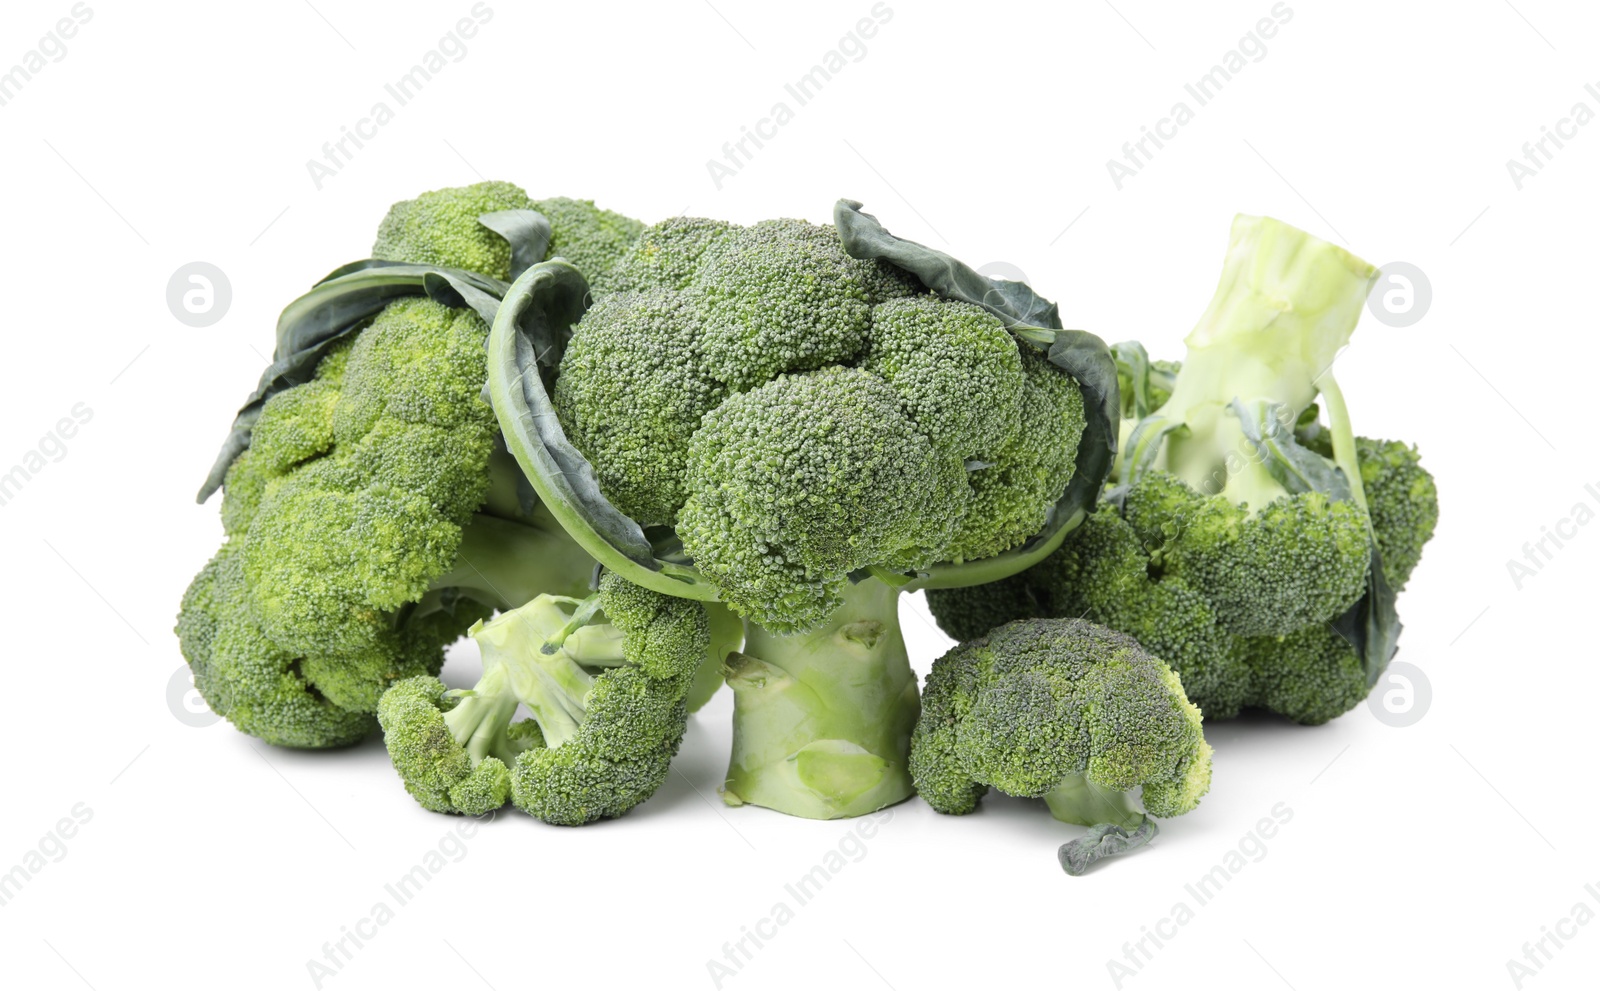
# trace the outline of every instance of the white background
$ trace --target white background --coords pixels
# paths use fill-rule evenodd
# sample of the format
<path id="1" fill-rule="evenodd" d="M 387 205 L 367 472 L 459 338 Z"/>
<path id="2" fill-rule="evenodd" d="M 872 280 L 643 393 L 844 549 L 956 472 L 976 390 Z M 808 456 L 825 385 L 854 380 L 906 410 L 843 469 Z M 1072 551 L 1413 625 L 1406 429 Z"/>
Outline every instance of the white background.
<path id="1" fill-rule="evenodd" d="M 364 255 L 387 204 L 426 189 L 503 177 L 539 196 L 578 195 L 651 222 L 683 211 L 746 222 L 777 215 L 825 221 L 837 196 L 859 198 L 892 229 L 972 262 L 1017 265 L 1073 325 L 1171 357 L 1210 296 L 1234 212 L 1271 213 L 1380 263 L 1408 260 L 1431 277 L 1432 309 L 1407 329 L 1365 318 L 1338 369 L 1361 433 L 1417 442 L 1443 493 L 1439 531 L 1402 601 L 1403 659 L 1426 673 L 1433 702 L 1419 723 L 1394 729 L 1363 707 L 1320 729 L 1258 719 L 1211 725 L 1216 783 L 1198 812 L 1168 824 L 1152 848 L 1076 880 L 1055 866 L 1056 845 L 1078 833 L 1031 804 L 992 797 L 976 816 L 946 819 L 913 799 L 723 987 L 1115 986 L 1106 963 L 1160 920 L 1280 802 L 1293 819 L 1123 987 L 1514 987 L 1505 962 L 1596 895 L 1594 748 L 1597 525 L 1586 525 L 1518 590 L 1505 564 L 1584 504 L 1600 511 L 1594 409 L 1597 123 L 1586 126 L 1519 192 L 1504 165 L 1600 83 L 1594 7 L 1535 0 L 1423 4 L 1290 0 L 1293 17 L 1207 107 L 1183 92 L 1270 12 L 1271 1 L 927 5 L 891 0 L 892 20 L 803 108 L 782 91 L 869 14 L 870 0 L 531 5 L 489 0 L 493 20 L 343 170 L 316 189 L 305 168 L 473 6 L 341 0 L 244 5 L 174 2 L 138 9 L 92 0 L 90 23 L 1 110 L 0 257 L 8 285 L 0 379 L 0 471 L 21 460 L 79 402 L 94 416 L 0 512 L 9 694 L 0 731 L 0 872 L 23 860 L 78 802 L 93 816 L 0 913 L 0 955 L 9 987 L 311 988 L 307 968 L 460 822 L 420 810 L 397 784 L 379 741 L 334 754 L 272 750 L 222 724 L 188 726 L 167 695 L 181 660 L 170 629 L 181 591 L 221 537 L 215 509 L 192 501 L 228 423 L 265 363 L 278 310 L 332 267 Z M 626 819 L 570 831 L 503 813 L 323 987 L 713 987 L 707 968 L 858 824 L 796 820 L 717 802 L 730 708 L 726 692 L 696 718 L 669 784 Z M 232 281 L 232 309 L 211 328 L 183 326 L 165 306 L 168 276 L 196 259 L 218 265 Z M 1587 924 L 1553 954 L 1527 988 L 1587 987 L 1600 967 L 1600 924 Z M 1182 99 L 1196 116 L 1119 192 L 1104 164 Z M 38 44 L 71 2 L 26 0 L 0 14 L 0 70 Z M 783 99 L 795 117 L 718 191 L 705 165 Z M 912 600 L 903 617 L 919 671 L 947 644 Z M 470 682 L 476 658 L 458 648 L 445 677 Z"/>

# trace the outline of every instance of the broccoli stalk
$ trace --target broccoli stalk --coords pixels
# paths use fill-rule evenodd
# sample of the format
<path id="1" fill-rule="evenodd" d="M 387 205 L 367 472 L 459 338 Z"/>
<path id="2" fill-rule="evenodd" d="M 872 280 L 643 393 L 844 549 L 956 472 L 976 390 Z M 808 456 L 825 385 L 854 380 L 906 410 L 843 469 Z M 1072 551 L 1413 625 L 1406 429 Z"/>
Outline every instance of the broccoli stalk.
<path id="1" fill-rule="evenodd" d="M 800 635 L 780 636 L 750 623 L 745 650 L 730 657 L 728 682 L 734 693 L 734 740 L 723 797 L 729 805 L 754 804 L 809 818 L 838 818 L 864 814 L 909 797 L 912 787 L 905 756 L 920 708 L 916 678 L 910 666 L 897 615 L 898 590 L 870 577 L 844 591 L 844 601 L 821 627 Z"/>
<path id="2" fill-rule="evenodd" d="M 1346 251 L 1272 218 L 1242 216 L 1236 217 L 1223 270 L 1214 298 L 1186 340 L 1187 356 L 1172 385 L 1171 397 L 1153 416 L 1133 426 L 1123 465 L 1137 473 L 1148 458 L 1198 491 L 1258 510 L 1289 492 L 1272 460 L 1258 455 L 1259 439 L 1248 435 L 1251 416 L 1270 417 L 1289 431 L 1321 391 L 1329 410 L 1335 464 L 1342 469 L 1356 504 L 1364 509 L 1352 430 L 1343 399 L 1331 370 L 1338 352 L 1350 341 L 1377 269 Z"/>

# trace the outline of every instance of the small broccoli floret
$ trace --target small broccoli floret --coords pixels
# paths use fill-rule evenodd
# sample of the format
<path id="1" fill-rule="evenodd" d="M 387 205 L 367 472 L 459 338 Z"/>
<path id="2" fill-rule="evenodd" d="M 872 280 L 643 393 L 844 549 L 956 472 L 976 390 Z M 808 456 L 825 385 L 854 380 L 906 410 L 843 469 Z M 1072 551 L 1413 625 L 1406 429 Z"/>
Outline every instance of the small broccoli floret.
<path id="1" fill-rule="evenodd" d="M 612 211 L 598 208 L 592 201 L 559 197 L 534 201 L 531 206 L 551 223 L 551 241 L 545 258 L 563 257 L 582 272 L 597 296 L 609 290 L 613 269 L 645 227 L 643 223 Z"/>
<path id="2" fill-rule="evenodd" d="M 884 302 L 873 309 L 870 344 L 861 366 L 885 380 L 899 395 L 904 412 L 941 450 L 964 460 L 997 455 L 1017 433 L 1025 380 L 1017 343 L 998 318 L 977 306 L 926 294 Z"/>
<path id="3" fill-rule="evenodd" d="M 723 592 L 733 609 L 779 633 L 816 627 L 838 603 L 850 572 L 902 557 L 917 548 L 941 547 L 965 497 L 958 463 L 942 456 L 900 411 L 898 397 L 882 380 L 863 370 L 833 367 L 801 375 L 784 375 L 750 392 L 734 395 L 707 416 L 691 444 L 688 476 L 689 497 L 678 519 L 678 532 L 686 551 Z"/>
<path id="4" fill-rule="evenodd" d="M 612 290 L 686 289 L 700 270 L 738 228 L 728 222 L 703 218 L 675 217 L 647 228 L 630 244 L 617 264 L 612 277 Z"/>
<path id="5" fill-rule="evenodd" d="M 714 629 L 700 603 L 659 595 L 607 574 L 597 594 L 585 600 L 543 595 L 472 630 L 484 659 L 484 674 L 470 692 L 446 692 L 436 679 L 412 679 L 386 692 L 379 711 L 392 761 L 409 791 L 429 810 L 474 814 L 503 804 L 508 797 L 525 811 L 552 824 L 575 825 L 622 814 L 650 796 L 663 781 L 686 726 L 688 697 L 698 671 L 710 660 L 718 663 L 738 646 L 741 631 L 721 623 Z M 532 711 L 531 725 L 511 723 L 520 702 Z"/>
<path id="6" fill-rule="evenodd" d="M 1420 456 L 1416 448 L 1398 441 L 1381 441 L 1357 437 L 1356 448 L 1367 505 L 1386 580 L 1397 590 L 1403 588 L 1420 559 L 1425 545 L 1433 536 L 1438 519 L 1438 493 L 1433 477 L 1420 463 Z"/>
<path id="7" fill-rule="evenodd" d="M 1154 834 L 1145 816 L 1173 817 L 1193 810 L 1210 785 L 1211 750 L 1202 736 L 1200 711 L 1188 701 L 1177 675 L 1129 636 L 1082 620 L 1030 620 L 1011 623 L 955 648 L 934 662 L 923 692 L 923 710 L 912 739 L 911 772 L 919 792 L 937 811 L 960 815 L 974 810 L 989 786 L 1017 797 L 1043 797 L 1057 819 L 1082 825 L 1114 827 L 1141 843 Z M 1125 793 L 1141 787 L 1142 813 Z M 1092 842 L 1104 845 L 1110 830 L 1099 829 Z M 1074 860 L 1077 874 L 1098 856 Z"/>
<path id="8" fill-rule="evenodd" d="M 511 249 L 505 238 L 478 223 L 480 215 L 504 210 L 527 209 L 533 205 L 525 192 L 511 183 L 491 181 L 468 186 L 442 189 L 421 194 L 414 199 L 394 204 L 380 226 L 371 256 L 376 259 L 436 265 L 477 272 L 503 280 L 509 277 Z"/>
<path id="9" fill-rule="evenodd" d="M 692 438 L 704 415 L 720 403 L 727 390 L 710 375 L 702 355 L 696 294 L 656 290 L 620 292 L 602 298 L 584 316 L 569 343 L 552 399 L 568 438 L 594 463 L 603 492 L 622 511 L 643 525 L 670 525 L 686 498 L 684 472 Z"/>
<path id="10" fill-rule="evenodd" d="M 238 545 L 229 542 L 197 575 L 183 597 L 177 628 L 181 649 L 192 670 L 195 686 L 211 708 L 234 723 L 241 730 L 276 745 L 313 748 L 340 746 L 358 741 L 375 727 L 371 712 L 347 709 L 333 702 L 309 680 L 303 656 L 276 646 L 253 620 L 248 609 L 248 591 L 239 563 Z"/>
<path id="11" fill-rule="evenodd" d="M 845 254 L 836 229 L 795 220 L 772 220 L 732 231 L 700 270 L 691 285 L 704 291 L 704 352 L 713 376 L 736 391 L 748 390 L 784 372 L 807 371 L 850 360 L 860 354 L 865 345 L 871 305 L 866 265 Z"/>
<path id="12" fill-rule="evenodd" d="M 945 559 L 954 562 L 981 560 L 1014 548 L 1040 531 L 1076 470 L 1076 451 L 1086 423 L 1082 393 L 1076 382 L 1030 347 L 1020 352 L 1023 381 L 1018 419 L 1010 440 L 967 474 L 972 493 L 971 505 L 945 550 Z"/>
<path id="13" fill-rule="evenodd" d="M 1295 722 L 1310 725 L 1320 725 L 1360 704 L 1370 692 L 1361 658 L 1329 623 L 1308 626 L 1285 636 L 1240 639 L 1242 654 L 1254 677 L 1252 704 L 1276 712 Z"/>

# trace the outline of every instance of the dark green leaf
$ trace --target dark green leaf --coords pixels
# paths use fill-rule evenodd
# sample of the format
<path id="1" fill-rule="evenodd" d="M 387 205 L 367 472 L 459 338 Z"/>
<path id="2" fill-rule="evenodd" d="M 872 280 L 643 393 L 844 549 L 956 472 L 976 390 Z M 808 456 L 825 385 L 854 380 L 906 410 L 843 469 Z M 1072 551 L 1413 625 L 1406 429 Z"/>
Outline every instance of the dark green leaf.
<path id="1" fill-rule="evenodd" d="M 504 237 L 512 247 L 509 276 L 513 281 L 533 265 L 542 261 L 549 247 L 552 234 L 551 224 L 543 215 L 533 210 L 507 210 L 488 213 L 479 217 L 479 223 Z"/>

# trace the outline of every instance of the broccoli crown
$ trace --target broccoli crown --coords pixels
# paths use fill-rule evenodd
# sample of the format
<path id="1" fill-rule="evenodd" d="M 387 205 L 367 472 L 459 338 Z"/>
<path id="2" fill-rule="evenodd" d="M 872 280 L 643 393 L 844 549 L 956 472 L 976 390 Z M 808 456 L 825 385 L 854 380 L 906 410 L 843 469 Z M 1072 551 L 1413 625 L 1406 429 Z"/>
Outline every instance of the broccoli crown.
<path id="1" fill-rule="evenodd" d="M 1330 625 L 1361 593 L 1367 566 L 1364 519 L 1350 502 L 1330 503 L 1317 494 L 1281 498 L 1253 516 L 1221 499 L 1208 499 L 1162 472 L 1149 472 L 1125 491 L 1123 509 L 1104 503 L 1050 558 L 1019 575 L 986 586 L 928 591 L 929 606 L 948 634 L 965 640 L 1010 620 L 1044 616 L 1080 616 L 1130 634 L 1180 673 L 1188 695 L 1210 719 L 1230 718 L 1246 708 L 1264 708 L 1304 724 L 1322 723 L 1357 705 L 1369 691 L 1358 653 Z M 1406 445 L 1362 439 L 1357 444 L 1363 478 L 1372 479 L 1368 502 L 1379 548 L 1394 547 L 1395 566 L 1384 556 L 1386 578 L 1404 580 L 1431 531 L 1438 512 L 1432 480 Z"/>
<path id="2" fill-rule="evenodd" d="M 504 238 L 477 222 L 481 214 L 534 207 L 526 193 L 514 184 L 491 180 L 468 186 L 448 188 L 424 193 L 413 199 L 394 204 L 380 225 L 371 256 L 376 259 L 434 265 L 467 270 L 504 280 L 508 278 L 512 251 Z"/>
<path id="3" fill-rule="evenodd" d="M 738 613 L 792 633 L 814 627 L 835 606 L 849 573 L 873 566 L 905 571 L 989 557 L 1021 545 L 1043 527 L 1072 476 L 1085 417 L 1081 387 L 981 308 L 930 296 L 911 275 L 885 262 L 849 257 L 835 228 L 782 219 L 745 226 L 678 217 L 645 230 L 625 251 L 599 301 L 583 316 L 566 347 L 551 398 L 566 434 L 593 465 L 603 493 L 623 512 L 645 526 L 675 527 L 688 556 Z"/>
<path id="4" fill-rule="evenodd" d="M 1113 793 L 1142 787 L 1142 803 L 1147 814 L 1169 818 L 1193 810 L 1210 785 L 1211 749 L 1202 736 L 1200 711 L 1188 701 L 1177 675 L 1130 636 L 1078 619 L 1015 621 L 956 647 L 934 662 L 925 684 L 922 713 L 912 738 L 911 771 L 919 792 L 939 812 L 958 814 L 972 811 L 990 786 L 1018 797 L 1041 797 L 1081 787 L 1079 780 Z"/>
<path id="5" fill-rule="evenodd" d="M 551 223 L 551 241 L 545 258 L 563 257 L 583 272 L 597 296 L 607 291 L 612 271 L 645 227 L 641 222 L 611 211 L 598 208 L 592 201 L 559 197 L 534 201 L 531 206 Z"/>
<path id="6" fill-rule="evenodd" d="M 837 606 L 849 572 L 879 563 L 922 555 L 941 547 L 967 493 L 961 462 L 940 454 L 900 411 L 898 396 L 883 380 L 862 369 L 833 367 L 809 373 L 781 376 L 750 392 L 735 394 L 706 417 L 690 446 L 689 497 L 678 518 L 678 534 L 699 567 L 725 592 L 728 602 L 775 631 L 807 629 L 818 624 Z"/>
<path id="7" fill-rule="evenodd" d="M 484 675 L 470 692 L 447 692 L 436 678 L 416 678 L 398 684 L 385 693 L 377 711 L 393 763 L 408 791 L 429 810 L 475 814 L 511 801 L 528 813 L 553 824 L 576 825 L 622 814 L 652 795 L 664 780 L 687 723 L 687 700 L 698 671 L 713 657 L 719 661 L 735 644 L 720 641 L 738 633 L 722 628 L 715 638 L 705 607 L 694 601 L 660 595 L 606 573 L 597 593 L 585 600 L 543 595 L 472 629 L 484 659 Z M 531 720 L 512 722 L 519 703 L 533 712 Z"/>
<path id="8" fill-rule="evenodd" d="M 487 326 L 471 309 L 452 309 L 421 296 L 399 298 L 320 357 L 310 381 L 281 390 L 266 400 L 253 427 L 250 446 L 228 467 L 222 511 L 227 543 L 183 599 L 178 624 L 181 645 L 207 703 L 243 730 L 274 743 L 310 747 L 351 742 L 370 730 L 381 693 L 395 681 L 438 672 L 444 649 L 493 608 L 516 603 L 529 588 L 563 592 L 586 586 L 592 563 L 552 520 L 526 514 L 507 480 L 516 467 L 503 452 L 495 416 L 483 397 Z M 508 183 L 489 183 L 425 194 L 392 209 L 379 231 L 377 256 L 504 274 L 510 251 L 504 239 L 476 222 L 484 211 L 528 207 L 527 197 Z"/>
<path id="9" fill-rule="evenodd" d="M 484 369 L 482 341 L 487 329 L 474 315 L 417 298 L 392 302 L 370 327 L 322 359 L 311 382 L 282 391 L 265 403 L 251 445 L 228 470 L 222 515 L 229 543 L 196 579 L 180 610 L 178 633 L 203 698 L 245 732 L 279 744 L 316 748 L 350 742 L 370 731 L 379 695 L 397 679 L 436 672 L 442 663 L 442 648 L 488 612 L 478 603 L 447 595 L 418 605 L 454 561 L 465 527 L 487 490 L 489 458 L 496 435 L 492 414 L 478 396 Z"/>

